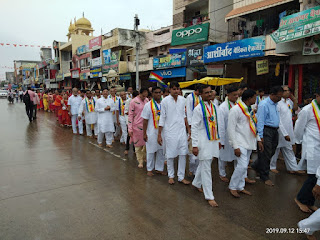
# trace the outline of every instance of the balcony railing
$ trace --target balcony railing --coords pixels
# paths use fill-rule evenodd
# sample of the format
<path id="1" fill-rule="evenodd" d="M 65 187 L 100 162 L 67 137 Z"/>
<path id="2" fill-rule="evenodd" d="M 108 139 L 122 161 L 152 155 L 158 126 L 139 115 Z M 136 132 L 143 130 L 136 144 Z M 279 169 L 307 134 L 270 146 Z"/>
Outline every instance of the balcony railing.
<path id="1" fill-rule="evenodd" d="M 207 14 L 203 14 L 201 15 L 200 15 L 196 17 L 194 17 L 185 21 L 185 24 L 184 22 L 183 27 L 187 27 L 200 24 L 209 20 L 209 15 Z"/>

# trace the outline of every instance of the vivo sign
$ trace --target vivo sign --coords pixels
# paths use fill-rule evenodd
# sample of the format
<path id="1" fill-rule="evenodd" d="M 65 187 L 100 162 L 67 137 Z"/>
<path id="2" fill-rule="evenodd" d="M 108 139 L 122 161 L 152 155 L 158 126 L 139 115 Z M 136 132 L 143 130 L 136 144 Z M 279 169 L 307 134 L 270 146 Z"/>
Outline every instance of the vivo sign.
<path id="1" fill-rule="evenodd" d="M 155 73 L 164 78 L 170 78 L 185 77 L 186 75 L 186 68 L 184 67 L 180 67 L 182 68 L 175 68 L 163 70 L 159 70 L 153 71 Z"/>
<path id="2" fill-rule="evenodd" d="M 194 34 L 200 34 L 202 32 L 202 28 L 198 28 L 194 29 L 184 30 L 176 33 L 176 36 L 179 37 L 183 38 L 187 36 L 189 37 Z"/>

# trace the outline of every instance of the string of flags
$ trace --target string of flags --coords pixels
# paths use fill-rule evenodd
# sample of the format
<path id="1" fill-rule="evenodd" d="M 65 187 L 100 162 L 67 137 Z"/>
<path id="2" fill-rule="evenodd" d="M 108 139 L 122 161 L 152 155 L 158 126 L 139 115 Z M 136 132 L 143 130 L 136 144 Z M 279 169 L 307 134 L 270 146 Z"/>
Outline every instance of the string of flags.
<path id="1" fill-rule="evenodd" d="M 21 47 L 29 47 L 44 48 L 51 48 L 51 46 L 37 45 L 28 45 L 22 44 L 6 43 L 0 43 L 0 46 L 6 46 Z"/>
<path id="2" fill-rule="evenodd" d="M 4 66 L 0 66 L 0 68 L 9 69 L 14 69 L 14 67 Z"/>

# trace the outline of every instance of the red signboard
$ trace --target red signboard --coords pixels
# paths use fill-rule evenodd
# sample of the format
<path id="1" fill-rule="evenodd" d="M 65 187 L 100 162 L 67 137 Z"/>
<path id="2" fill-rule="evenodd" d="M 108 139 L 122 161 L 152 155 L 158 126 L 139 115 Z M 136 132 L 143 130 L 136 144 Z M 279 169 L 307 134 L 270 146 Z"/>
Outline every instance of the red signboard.
<path id="1" fill-rule="evenodd" d="M 99 49 L 97 48 L 101 47 L 102 43 L 102 36 L 100 36 L 95 38 L 94 38 L 90 40 L 89 41 L 89 48 L 90 50 Z"/>

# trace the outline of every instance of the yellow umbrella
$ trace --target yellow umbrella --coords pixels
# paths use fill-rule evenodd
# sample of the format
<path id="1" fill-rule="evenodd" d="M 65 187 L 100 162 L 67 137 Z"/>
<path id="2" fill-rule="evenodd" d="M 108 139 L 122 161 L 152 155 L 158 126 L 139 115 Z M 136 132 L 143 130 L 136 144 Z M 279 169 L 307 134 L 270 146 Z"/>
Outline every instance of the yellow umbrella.
<path id="1" fill-rule="evenodd" d="M 242 81 L 244 79 L 242 78 L 228 78 L 206 77 L 199 80 L 188 81 L 184 82 L 179 82 L 179 84 L 181 88 L 185 88 L 195 84 L 205 84 L 215 86 L 221 86 L 234 83 L 238 83 Z"/>

